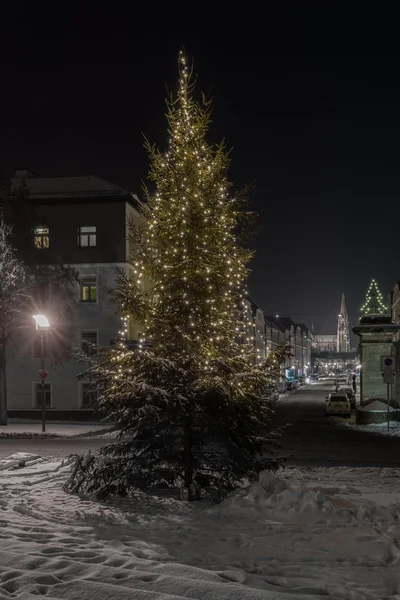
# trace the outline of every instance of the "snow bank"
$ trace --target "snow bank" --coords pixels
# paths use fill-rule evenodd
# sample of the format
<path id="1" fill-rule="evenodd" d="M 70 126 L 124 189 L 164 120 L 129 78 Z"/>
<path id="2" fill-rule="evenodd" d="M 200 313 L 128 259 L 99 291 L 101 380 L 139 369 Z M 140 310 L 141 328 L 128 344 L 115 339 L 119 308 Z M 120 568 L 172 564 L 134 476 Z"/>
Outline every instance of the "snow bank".
<path id="1" fill-rule="evenodd" d="M 387 404 L 381 401 L 377 400 L 375 400 L 367 405 L 358 407 L 358 410 L 365 412 L 387 412 L 388 410 Z M 397 410 L 390 406 L 389 409 L 390 412 L 395 412 L 395 410 Z"/>
<path id="2" fill-rule="evenodd" d="M 262 471 L 259 476 L 259 481 L 251 484 L 249 487 L 235 491 L 214 510 L 218 511 L 227 512 L 232 515 L 252 515 L 258 518 L 263 517 L 276 520 L 292 520 L 299 517 L 320 520 L 328 515 L 341 514 L 341 511 L 337 511 L 331 502 L 327 501 L 325 495 L 319 490 L 315 492 L 302 486 L 291 485 L 286 481 L 277 477 L 268 471 Z"/>

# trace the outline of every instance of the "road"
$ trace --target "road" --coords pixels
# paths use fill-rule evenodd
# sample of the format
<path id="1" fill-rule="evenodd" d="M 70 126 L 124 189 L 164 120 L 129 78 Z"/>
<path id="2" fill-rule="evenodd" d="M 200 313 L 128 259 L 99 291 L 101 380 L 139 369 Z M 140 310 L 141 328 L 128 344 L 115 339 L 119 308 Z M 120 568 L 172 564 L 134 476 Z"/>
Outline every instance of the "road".
<path id="1" fill-rule="evenodd" d="M 110 440 L 92 438 L 88 439 L 78 438 L 67 439 L 63 438 L 49 438 L 45 439 L 35 438 L 24 439 L 10 438 L 0 438 L 0 459 L 17 452 L 26 452 L 39 455 L 45 457 L 54 457 L 63 459 L 72 453 L 86 454 L 91 449 L 94 451 L 109 443 Z"/>
<path id="2" fill-rule="evenodd" d="M 322 466 L 342 465 L 343 466 L 400 467 L 400 437 L 386 436 L 357 430 L 336 425 L 331 419 L 325 416 L 325 398 L 332 389 L 332 380 L 309 385 L 283 397 L 277 406 L 273 425 L 282 425 L 290 423 L 282 439 L 282 455 L 295 454 L 291 464 Z"/>
<path id="3" fill-rule="evenodd" d="M 290 464 L 321 466 L 343 465 L 348 466 L 378 466 L 400 467 L 400 437 L 392 437 L 363 432 L 351 428 L 339 427 L 329 418 L 325 418 L 325 398 L 332 387 L 332 382 L 318 382 L 283 397 L 277 406 L 273 425 L 278 426 L 290 423 L 283 436 L 281 454 L 286 456 L 290 454 L 295 455 Z M 34 453 L 43 456 L 65 457 L 72 453 L 87 453 L 89 449 L 96 450 L 112 440 L 92 438 L 88 439 L 79 438 L 71 439 L 14 439 L 0 438 L 0 459 L 19 451 Z"/>

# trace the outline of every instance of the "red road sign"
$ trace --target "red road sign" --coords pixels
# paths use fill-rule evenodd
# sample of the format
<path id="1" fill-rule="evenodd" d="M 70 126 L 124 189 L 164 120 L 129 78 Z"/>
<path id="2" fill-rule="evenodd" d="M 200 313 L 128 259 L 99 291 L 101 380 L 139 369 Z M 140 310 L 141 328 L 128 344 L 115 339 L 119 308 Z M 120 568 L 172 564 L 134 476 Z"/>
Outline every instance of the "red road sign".
<path id="1" fill-rule="evenodd" d="M 45 369 L 40 369 L 37 374 L 38 374 L 39 379 L 44 380 L 46 380 L 48 377 L 48 371 Z"/>

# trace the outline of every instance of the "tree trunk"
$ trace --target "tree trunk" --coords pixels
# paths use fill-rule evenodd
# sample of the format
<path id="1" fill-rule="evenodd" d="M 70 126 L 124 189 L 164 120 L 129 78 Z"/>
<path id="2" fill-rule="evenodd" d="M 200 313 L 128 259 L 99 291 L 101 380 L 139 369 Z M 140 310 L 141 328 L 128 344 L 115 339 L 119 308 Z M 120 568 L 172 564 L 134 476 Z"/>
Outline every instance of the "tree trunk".
<path id="1" fill-rule="evenodd" d="M 6 370 L 6 341 L 3 337 L 0 341 L 0 425 L 7 425 L 7 393 Z"/>

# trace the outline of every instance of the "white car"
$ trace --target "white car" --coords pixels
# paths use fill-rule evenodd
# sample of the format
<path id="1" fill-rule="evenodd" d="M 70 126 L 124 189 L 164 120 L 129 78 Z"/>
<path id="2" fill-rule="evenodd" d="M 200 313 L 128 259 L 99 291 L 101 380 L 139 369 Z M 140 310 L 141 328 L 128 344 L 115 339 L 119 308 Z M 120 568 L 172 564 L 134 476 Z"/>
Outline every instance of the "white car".
<path id="1" fill-rule="evenodd" d="M 350 417 L 351 413 L 351 405 L 347 394 L 343 393 L 332 393 L 327 397 L 326 406 L 326 415 L 340 415 Z"/>
<path id="2" fill-rule="evenodd" d="M 336 379 L 335 384 L 336 390 L 340 389 L 338 388 L 341 387 L 345 387 L 349 386 L 349 381 L 347 377 L 341 377 Z"/>
<path id="3" fill-rule="evenodd" d="M 353 388 L 349 386 L 343 387 L 341 386 L 338 391 L 338 393 L 346 394 L 347 395 L 350 402 L 352 408 L 355 409 L 356 405 L 356 396 L 355 396 Z"/>

